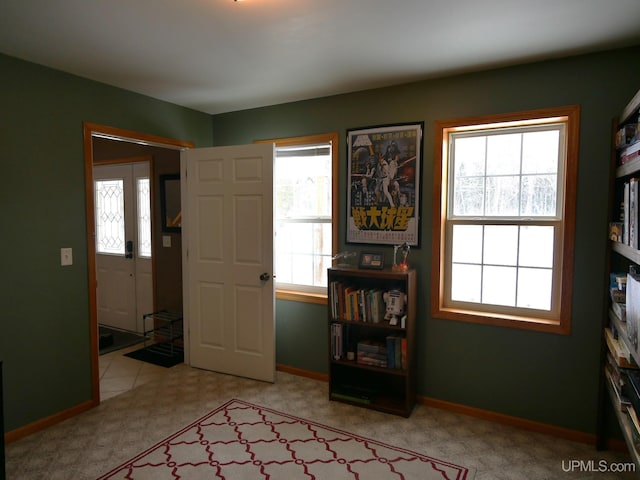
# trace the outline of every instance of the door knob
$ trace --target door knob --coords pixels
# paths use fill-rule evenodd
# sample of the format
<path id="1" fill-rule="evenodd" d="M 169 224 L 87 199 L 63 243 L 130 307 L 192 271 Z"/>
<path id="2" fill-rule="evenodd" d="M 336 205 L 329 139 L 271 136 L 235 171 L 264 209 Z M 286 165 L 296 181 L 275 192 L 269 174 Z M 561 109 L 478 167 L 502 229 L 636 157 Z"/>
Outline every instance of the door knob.
<path id="1" fill-rule="evenodd" d="M 125 258 L 133 258 L 133 242 L 130 240 L 126 242 L 126 251 Z"/>
<path id="2" fill-rule="evenodd" d="M 266 272 L 262 273 L 259 277 L 261 281 L 267 281 L 271 278 L 269 274 Z"/>

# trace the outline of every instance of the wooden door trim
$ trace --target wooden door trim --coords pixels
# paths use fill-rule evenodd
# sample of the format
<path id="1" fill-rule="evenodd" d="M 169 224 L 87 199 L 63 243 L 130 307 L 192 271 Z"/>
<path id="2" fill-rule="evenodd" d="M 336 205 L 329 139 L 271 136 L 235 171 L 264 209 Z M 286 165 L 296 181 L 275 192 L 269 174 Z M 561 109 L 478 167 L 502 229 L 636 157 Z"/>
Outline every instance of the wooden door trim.
<path id="1" fill-rule="evenodd" d="M 100 404 L 99 366 L 99 355 L 96 288 L 97 284 L 95 268 L 95 223 L 93 189 L 93 147 L 92 140 L 94 136 L 126 141 L 134 143 L 177 150 L 181 150 L 195 147 L 194 143 L 180 140 L 153 135 L 83 121 L 83 138 L 85 177 L 85 193 L 87 240 L 87 256 L 89 299 L 90 344 L 92 389 L 91 405 L 96 406 Z"/>

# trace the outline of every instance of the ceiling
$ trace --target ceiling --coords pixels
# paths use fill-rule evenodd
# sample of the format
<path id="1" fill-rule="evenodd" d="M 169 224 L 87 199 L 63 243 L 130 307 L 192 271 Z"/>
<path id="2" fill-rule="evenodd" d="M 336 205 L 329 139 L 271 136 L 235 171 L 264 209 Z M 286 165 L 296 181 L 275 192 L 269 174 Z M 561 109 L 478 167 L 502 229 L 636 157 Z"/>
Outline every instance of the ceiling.
<path id="1" fill-rule="evenodd" d="M 212 114 L 381 87 L 454 74 L 640 44 L 640 1 L 634 0 L 203 0 L 0 0 L 0 51 L 5 54 Z"/>

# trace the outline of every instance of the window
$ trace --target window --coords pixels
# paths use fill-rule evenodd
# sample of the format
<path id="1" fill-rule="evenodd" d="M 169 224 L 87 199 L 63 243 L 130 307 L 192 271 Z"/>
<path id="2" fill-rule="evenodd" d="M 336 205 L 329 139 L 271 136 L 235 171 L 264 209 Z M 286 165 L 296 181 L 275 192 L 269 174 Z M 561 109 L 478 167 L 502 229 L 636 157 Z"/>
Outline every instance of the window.
<path id="1" fill-rule="evenodd" d="M 143 258 L 151 258 L 152 254 L 151 243 L 151 237 L 150 182 L 148 177 L 139 177 L 136 179 L 137 189 L 137 218 L 138 226 L 137 230 L 138 236 L 138 257 Z"/>
<path id="2" fill-rule="evenodd" d="M 96 251 L 99 253 L 121 255 L 125 255 L 125 233 L 124 210 L 124 182 L 121 178 L 111 180 L 96 180 L 95 185 L 96 225 Z"/>
<path id="3" fill-rule="evenodd" d="M 99 179 L 95 181 L 95 210 L 96 232 L 96 253 L 103 254 L 125 256 L 127 245 L 127 237 L 136 236 L 137 258 L 151 258 L 152 254 L 151 235 L 151 216 L 150 185 L 148 176 L 135 176 L 135 198 L 129 202 L 131 195 L 132 181 L 130 177 L 123 178 Z M 134 212 L 136 225 L 133 225 L 131 220 Z"/>
<path id="4" fill-rule="evenodd" d="M 326 304 L 327 270 L 332 264 L 331 259 L 337 249 L 337 168 L 338 162 L 337 133 L 271 140 L 276 146 L 274 176 L 274 211 L 276 298 Z"/>
<path id="5" fill-rule="evenodd" d="M 577 106 L 436 123 L 436 148 L 435 189 L 433 254 L 432 313 L 434 317 L 569 334 L 570 327 L 579 110 Z"/>

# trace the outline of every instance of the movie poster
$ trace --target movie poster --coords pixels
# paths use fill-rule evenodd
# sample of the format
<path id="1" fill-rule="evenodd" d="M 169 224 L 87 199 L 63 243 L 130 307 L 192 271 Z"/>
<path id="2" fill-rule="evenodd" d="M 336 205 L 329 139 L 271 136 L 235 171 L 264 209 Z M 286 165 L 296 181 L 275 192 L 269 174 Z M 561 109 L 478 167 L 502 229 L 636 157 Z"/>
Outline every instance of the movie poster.
<path id="1" fill-rule="evenodd" d="M 419 123 L 377 127 L 347 131 L 348 157 L 347 243 L 358 243 L 398 245 L 406 242 L 411 246 L 419 246 L 420 174 L 423 124 Z"/>

